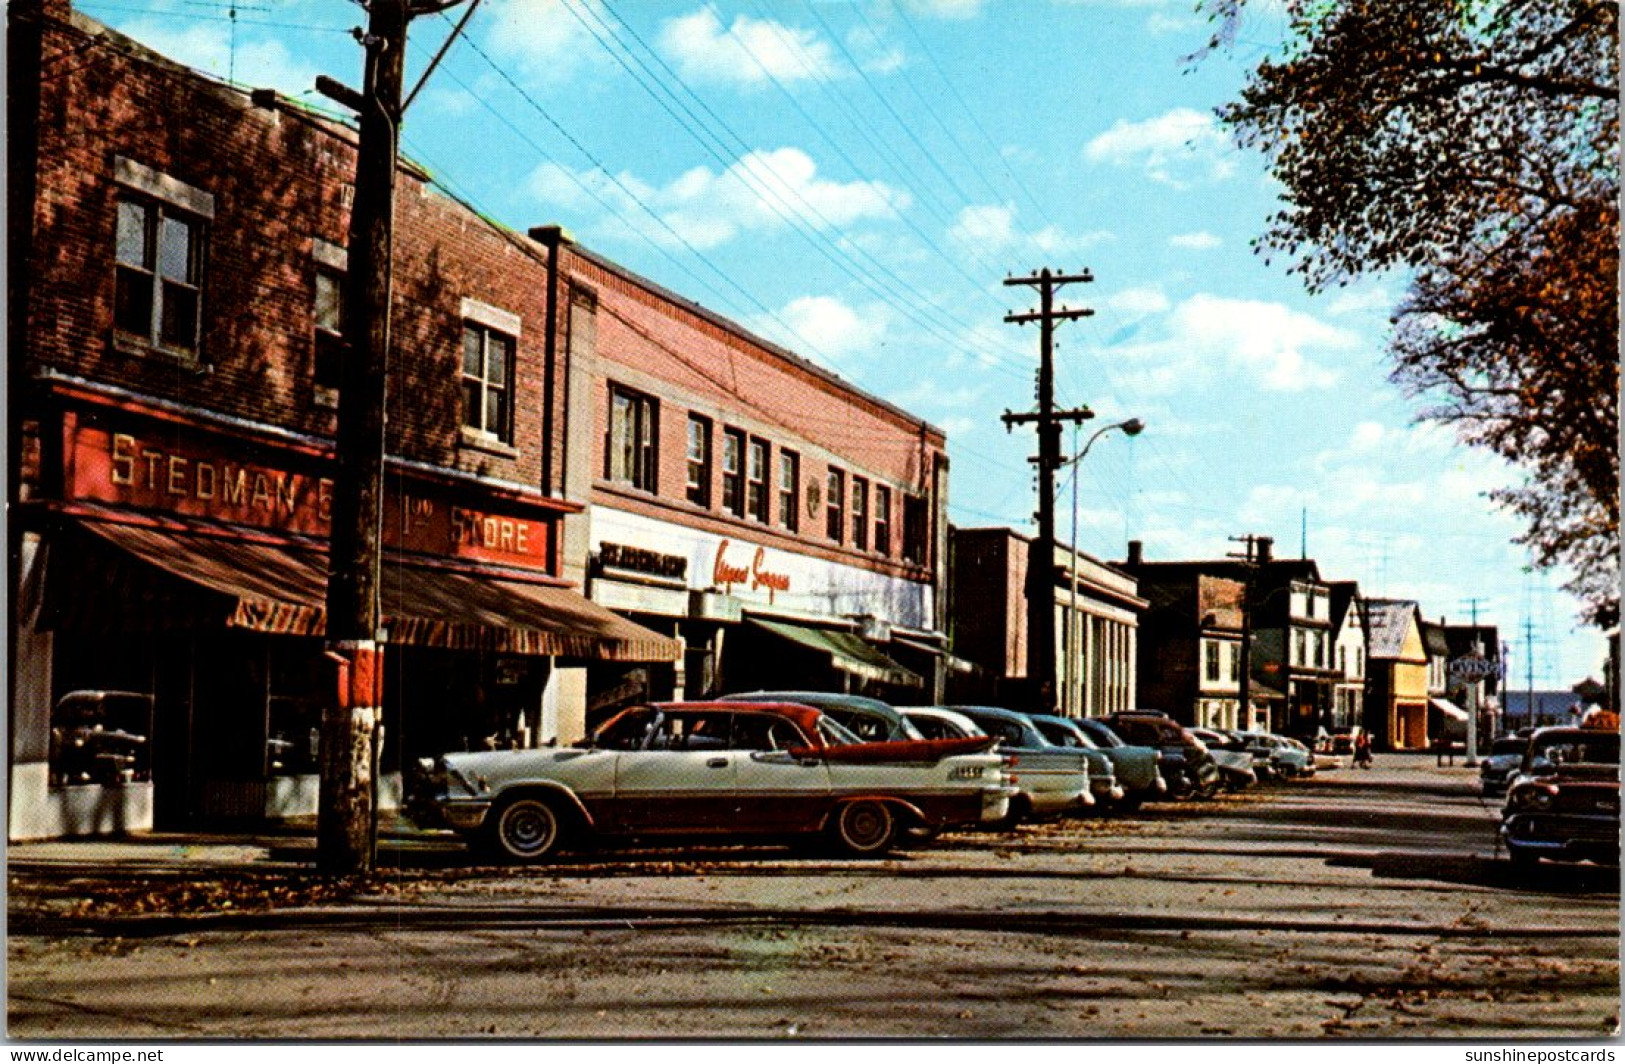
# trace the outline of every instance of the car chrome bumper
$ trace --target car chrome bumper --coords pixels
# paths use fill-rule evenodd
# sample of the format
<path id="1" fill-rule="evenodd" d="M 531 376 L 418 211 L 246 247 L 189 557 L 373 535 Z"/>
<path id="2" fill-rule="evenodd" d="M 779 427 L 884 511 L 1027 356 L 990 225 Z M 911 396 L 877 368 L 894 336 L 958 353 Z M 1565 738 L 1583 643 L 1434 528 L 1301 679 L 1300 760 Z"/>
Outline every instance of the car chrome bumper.
<path id="1" fill-rule="evenodd" d="M 446 826 L 454 830 L 462 832 L 473 831 L 482 825 L 491 806 L 491 801 L 460 801 L 437 803 L 440 817 Z"/>
<path id="2" fill-rule="evenodd" d="M 1005 786 L 986 787 L 982 789 L 981 821 L 986 822 L 995 822 L 1001 820 L 1007 816 L 1011 799 L 1021 792 L 1016 786 L 1003 785 Z"/>

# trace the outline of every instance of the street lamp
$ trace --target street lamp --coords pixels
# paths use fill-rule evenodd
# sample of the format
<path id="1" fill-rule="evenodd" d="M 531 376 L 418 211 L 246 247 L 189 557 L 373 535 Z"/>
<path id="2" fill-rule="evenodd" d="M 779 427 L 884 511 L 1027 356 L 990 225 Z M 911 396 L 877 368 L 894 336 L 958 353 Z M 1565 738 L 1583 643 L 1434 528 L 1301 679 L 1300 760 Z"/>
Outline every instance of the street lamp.
<path id="1" fill-rule="evenodd" d="M 1132 418 L 1104 426 L 1094 432 L 1082 448 L 1071 457 L 1062 462 L 1062 466 L 1072 466 L 1072 515 L 1070 549 L 1068 564 L 1069 588 L 1069 610 L 1067 618 L 1067 636 L 1064 660 L 1064 693 L 1063 704 L 1072 711 L 1072 716 L 1081 716 L 1081 697 L 1074 697 L 1075 665 L 1078 638 L 1077 597 L 1078 465 L 1096 441 L 1111 430 L 1121 430 L 1126 436 L 1135 437 L 1144 430 L 1145 424 L 1141 419 Z M 1074 448 L 1079 426 L 1074 422 Z"/>

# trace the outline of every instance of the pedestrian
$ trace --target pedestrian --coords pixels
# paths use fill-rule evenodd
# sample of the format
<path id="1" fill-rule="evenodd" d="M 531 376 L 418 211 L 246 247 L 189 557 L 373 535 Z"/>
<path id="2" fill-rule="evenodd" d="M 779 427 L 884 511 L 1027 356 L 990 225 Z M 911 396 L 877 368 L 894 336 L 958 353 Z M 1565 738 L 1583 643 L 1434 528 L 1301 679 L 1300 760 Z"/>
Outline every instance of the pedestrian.
<path id="1" fill-rule="evenodd" d="M 1355 741 L 1354 761 L 1357 766 L 1368 770 L 1372 768 L 1372 745 L 1369 733 L 1362 731 Z"/>

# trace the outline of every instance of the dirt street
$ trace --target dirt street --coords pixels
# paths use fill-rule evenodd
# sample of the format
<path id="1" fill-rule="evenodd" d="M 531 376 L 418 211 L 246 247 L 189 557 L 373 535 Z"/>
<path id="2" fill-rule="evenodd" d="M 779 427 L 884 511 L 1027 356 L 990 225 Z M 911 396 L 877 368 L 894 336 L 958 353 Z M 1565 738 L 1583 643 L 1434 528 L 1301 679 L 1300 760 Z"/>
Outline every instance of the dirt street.
<path id="1" fill-rule="evenodd" d="M 1618 1026 L 1618 871 L 1545 865 L 1534 876 L 1515 873 L 1495 851 L 1496 803 L 1478 799 L 1474 771 L 1389 755 L 1372 772 L 1342 771 L 1207 802 L 1151 806 L 1133 817 L 1026 826 L 1011 836 L 964 834 L 882 861 L 803 859 L 775 850 L 608 854 L 540 869 L 474 868 L 456 845 L 394 839 L 383 855 L 402 866 L 389 891 L 326 900 L 315 893 L 266 910 L 197 899 L 201 911 L 125 913 L 62 901 L 109 871 L 81 868 L 74 887 L 70 845 L 13 847 L 8 1027 L 12 1038 L 749 1037 L 955 1036 L 970 1038 L 1597 1038 Z"/>

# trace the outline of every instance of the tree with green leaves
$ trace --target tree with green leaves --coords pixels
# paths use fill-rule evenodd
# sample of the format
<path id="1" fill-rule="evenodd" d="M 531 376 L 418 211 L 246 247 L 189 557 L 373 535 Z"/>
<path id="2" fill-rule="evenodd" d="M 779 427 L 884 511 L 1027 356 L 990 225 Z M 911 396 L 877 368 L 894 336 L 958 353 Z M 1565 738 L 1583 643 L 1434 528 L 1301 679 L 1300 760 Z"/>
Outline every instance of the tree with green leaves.
<path id="1" fill-rule="evenodd" d="M 1619 116 L 1617 0 L 1284 0 L 1287 29 L 1285 48 L 1253 69 L 1238 99 L 1219 113 L 1242 145 L 1262 152 L 1284 189 L 1284 203 L 1254 247 L 1267 256 L 1284 255 L 1312 292 L 1396 269 L 1409 274 L 1409 289 L 1395 310 L 1390 345 L 1393 381 L 1423 405 L 1419 416 L 1452 424 L 1464 442 L 1492 449 L 1525 470 L 1526 483 L 1491 496 L 1525 521 L 1524 542 L 1537 565 L 1569 567 L 1588 621 L 1607 627 L 1619 623 L 1619 494 Z M 1218 29 L 1210 47 L 1228 48 L 1242 24 L 1250 0 L 1209 0 Z"/>

